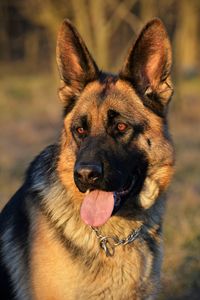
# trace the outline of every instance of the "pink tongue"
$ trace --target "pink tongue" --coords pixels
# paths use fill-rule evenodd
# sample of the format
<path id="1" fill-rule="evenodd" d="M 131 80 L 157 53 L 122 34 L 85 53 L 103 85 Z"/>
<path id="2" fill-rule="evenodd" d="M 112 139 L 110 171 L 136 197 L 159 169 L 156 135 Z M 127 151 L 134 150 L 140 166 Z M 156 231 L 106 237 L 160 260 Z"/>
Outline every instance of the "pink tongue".
<path id="1" fill-rule="evenodd" d="M 112 213 L 114 206 L 114 197 L 112 192 L 107 192 L 99 190 L 95 190 L 86 195 L 85 197 L 82 204 L 81 208 L 81 212 L 80 212 L 82 220 L 87 224 L 95 227 L 103 225 L 110 217 Z"/>

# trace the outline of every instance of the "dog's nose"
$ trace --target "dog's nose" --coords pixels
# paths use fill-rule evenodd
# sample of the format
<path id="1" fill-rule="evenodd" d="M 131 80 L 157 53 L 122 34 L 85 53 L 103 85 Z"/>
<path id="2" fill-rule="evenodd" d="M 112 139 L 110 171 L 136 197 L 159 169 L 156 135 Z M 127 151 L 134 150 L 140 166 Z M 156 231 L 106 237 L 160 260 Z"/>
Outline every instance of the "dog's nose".
<path id="1" fill-rule="evenodd" d="M 74 174 L 75 172 L 75 177 L 83 184 L 92 184 L 102 177 L 102 166 L 99 164 L 77 164 L 75 167 Z"/>

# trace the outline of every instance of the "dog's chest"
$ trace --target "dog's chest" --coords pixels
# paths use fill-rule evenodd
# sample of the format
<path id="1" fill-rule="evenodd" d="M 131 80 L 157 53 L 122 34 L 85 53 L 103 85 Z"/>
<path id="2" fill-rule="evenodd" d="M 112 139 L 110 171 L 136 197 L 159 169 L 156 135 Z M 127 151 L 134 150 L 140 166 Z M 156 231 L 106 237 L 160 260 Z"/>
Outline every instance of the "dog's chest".
<path id="1" fill-rule="evenodd" d="M 119 300 L 132 299 L 143 299 L 139 296 L 146 283 L 146 281 L 149 276 L 149 272 L 151 263 L 151 258 L 143 254 L 143 251 L 128 248 L 124 249 L 119 247 L 113 257 L 106 257 L 103 251 L 88 267 L 84 262 L 84 258 L 78 256 L 75 258 L 57 241 L 53 241 L 46 231 L 41 231 L 36 238 L 33 249 L 31 265 L 31 287 L 33 300 L 77 300 L 92 299 L 96 300 L 111 299 Z"/>
<path id="2" fill-rule="evenodd" d="M 142 299 L 138 298 L 141 282 L 141 272 L 139 263 L 131 264 L 131 261 L 124 259 L 124 261 L 117 261 L 115 266 L 113 264 L 116 258 L 110 258 L 113 262 L 111 263 L 98 264 L 98 262 L 94 262 L 91 268 L 87 268 L 80 260 L 72 261 L 68 255 L 67 260 L 59 259 L 55 260 L 55 252 L 51 252 L 52 257 L 41 258 L 41 261 L 35 264 L 35 270 L 33 278 L 33 287 L 34 295 L 33 299 L 37 300 L 41 299 L 46 300 L 61 300 L 65 299 L 72 300 L 85 300 L 92 299 L 96 300 L 113 299 L 119 300 L 126 299 Z"/>
<path id="3" fill-rule="evenodd" d="M 139 285 L 141 272 L 139 262 L 137 262 L 134 266 L 130 260 L 124 257 L 123 261 L 116 256 L 117 257 L 107 258 L 112 261 L 106 263 L 106 260 L 102 265 L 98 267 L 98 262 L 94 263 L 91 270 L 82 269 L 83 273 L 79 277 L 79 284 L 74 291 L 74 299 L 98 299 L 102 300 L 107 299 L 114 299 L 118 300 L 127 299 L 142 299 L 139 297 L 140 291 L 140 287 Z"/>

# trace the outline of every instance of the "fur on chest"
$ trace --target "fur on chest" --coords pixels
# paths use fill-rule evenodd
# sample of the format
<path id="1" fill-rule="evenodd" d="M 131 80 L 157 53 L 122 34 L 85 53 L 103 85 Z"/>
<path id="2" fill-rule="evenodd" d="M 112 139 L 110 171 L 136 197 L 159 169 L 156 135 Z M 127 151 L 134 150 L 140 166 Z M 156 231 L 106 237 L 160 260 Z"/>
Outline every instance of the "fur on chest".
<path id="1" fill-rule="evenodd" d="M 146 245 L 143 245 L 139 240 L 133 245 L 120 246 L 116 248 L 114 256 L 110 257 L 106 257 L 105 253 L 99 247 L 98 242 L 95 238 L 96 246 L 99 250 L 93 256 L 86 258 L 87 253 L 77 253 L 75 248 L 73 254 L 58 239 L 53 238 L 52 232 L 46 223 L 41 223 L 40 228 L 37 232 L 32 250 L 31 271 L 31 288 L 33 292 L 33 300 L 59 300 L 67 299 L 71 300 L 84 299 L 141 299 L 141 295 L 149 294 L 153 290 L 152 271 L 154 263 L 153 257 L 148 250 Z"/>

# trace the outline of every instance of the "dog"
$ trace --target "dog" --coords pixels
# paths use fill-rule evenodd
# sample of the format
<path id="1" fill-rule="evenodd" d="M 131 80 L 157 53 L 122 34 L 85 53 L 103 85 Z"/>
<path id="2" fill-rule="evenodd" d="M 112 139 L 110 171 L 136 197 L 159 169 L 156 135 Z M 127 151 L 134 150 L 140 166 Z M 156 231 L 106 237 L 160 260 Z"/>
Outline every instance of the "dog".
<path id="1" fill-rule="evenodd" d="M 136 299 L 155 299 L 160 287 L 160 272 L 162 257 L 162 223 L 165 205 L 165 192 L 173 175 L 174 165 L 174 154 L 173 145 L 168 131 L 167 118 L 168 107 L 173 91 L 170 75 L 171 71 L 171 49 L 170 42 L 163 23 L 158 19 L 153 19 L 144 27 L 130 50 L 118 76 L 100 71 L 77 30 L 68 19 L 64 21 L 59 32 L 57 46 L 57 62 L 61 80 L 59 96 L 63 104 L 63 126 L 59 141 L 49 146 L 35 158 L 28 168 L 24 183 L 1 212 L 0 223 L 0 300 L 56 300 L 113 299 L 117 300 Z"/>

